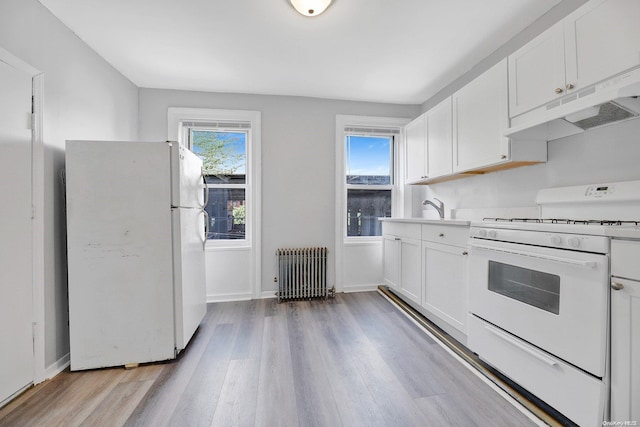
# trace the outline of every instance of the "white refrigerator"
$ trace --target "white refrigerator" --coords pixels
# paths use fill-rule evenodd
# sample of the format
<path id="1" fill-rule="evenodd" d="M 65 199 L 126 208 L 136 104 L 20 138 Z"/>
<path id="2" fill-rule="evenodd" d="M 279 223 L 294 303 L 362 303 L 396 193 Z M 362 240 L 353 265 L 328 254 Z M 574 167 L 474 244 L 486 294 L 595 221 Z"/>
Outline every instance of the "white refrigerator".
<path id="1" fill-rule="evenodd" d="M 201 159 L 177 142 L 66 141 L 66 197 L 71 371 L 174 359 L 186 346 L 206 313 L 204 242 L 205 244 L 202 165 Z"/>

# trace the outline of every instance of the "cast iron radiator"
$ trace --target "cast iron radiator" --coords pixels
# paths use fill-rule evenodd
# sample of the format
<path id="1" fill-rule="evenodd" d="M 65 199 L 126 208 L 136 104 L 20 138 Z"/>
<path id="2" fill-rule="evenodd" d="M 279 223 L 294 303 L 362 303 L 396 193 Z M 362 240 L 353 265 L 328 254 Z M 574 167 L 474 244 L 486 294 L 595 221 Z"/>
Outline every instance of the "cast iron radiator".
<path id="1" fill-rule="evenodd" d="M 320 298 L 327 298 L 327 279 L 326 275 L 327 265 L 327 257 L 328 249 L 325 247 L 311 247 L 307 248 L 285 248 L 277 249 L 276 253 L 278 261 L 278 302 L 284 300 L 288 300 Z"/>

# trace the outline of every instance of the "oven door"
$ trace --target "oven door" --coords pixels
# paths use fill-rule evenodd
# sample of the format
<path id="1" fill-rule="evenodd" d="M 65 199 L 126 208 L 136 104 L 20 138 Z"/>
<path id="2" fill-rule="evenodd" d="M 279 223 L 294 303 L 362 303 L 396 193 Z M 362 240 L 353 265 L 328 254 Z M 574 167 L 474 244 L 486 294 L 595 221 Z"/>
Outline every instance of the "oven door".
<path id="1" fill-rule="evenodd" d="M 476 239 L 471 239 L 471 255 L 469 259 L 469 306 L 471 313 L 552 354 L 598 377 L 604 377 L 607 333 L 609 264 L 607 256 L 603 255 Z"/>

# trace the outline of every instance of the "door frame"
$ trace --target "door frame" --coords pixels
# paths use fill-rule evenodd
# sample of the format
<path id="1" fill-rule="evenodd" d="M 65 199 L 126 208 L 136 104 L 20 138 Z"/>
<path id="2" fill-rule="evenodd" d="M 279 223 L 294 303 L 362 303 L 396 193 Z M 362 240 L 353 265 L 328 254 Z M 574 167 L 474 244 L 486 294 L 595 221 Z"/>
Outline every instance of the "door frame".
<path id="1" fill-rule="evenodd" d="M 32 216 L 31 226 L 32 230 L 32 304 L 33 346 L 34 359 L 33 374 L 33 384 L 46 380 L 44 322 L 45 322 L 44 261 L 44 163 L 43 120 L 44 74 L 40 71 L 0 46 L 0 60 L 5 63 L 32 76 L 32 105 L 33 109 L 31 121 L 32 138 L 31 143 L 31 168 L 32 186 L 31 190 Z"/>

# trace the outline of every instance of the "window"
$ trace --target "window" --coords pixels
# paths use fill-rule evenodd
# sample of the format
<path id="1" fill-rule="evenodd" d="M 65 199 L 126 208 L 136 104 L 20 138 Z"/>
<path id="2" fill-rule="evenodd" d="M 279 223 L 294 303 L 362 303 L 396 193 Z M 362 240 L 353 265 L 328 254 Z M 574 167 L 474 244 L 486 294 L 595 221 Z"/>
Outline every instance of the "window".
<path id="1" fill-rule="evenodd" d="M 246 239 L 247 181 L 246 173 L 247 167 L 247 152 L 248 130 L 230 130 L 223 128 L 192 124 L 188 129 L 188 145 L 203 161 L 203 170 L 207 187 L 205 197 L 207 204 L 205 208 L 208 214 L 208 239 L 221 240 L 242 240 Z"/>
<path id="2" fill-rule="evenodd" d="M 205 209 L 210 218 L 206 221 L 208 245 L 212 250 L 222 250 L 227 247 L 252 250 L 255 257 L 259 260 L 261 201 L 260 197 L 261 153 L 261 117 L 258 111 L 171 107 L 168 110 L 168 139 L 181 142 L 202 158 L 206 185 L 205 196 L 208 200 Z"/>
<path id="3" fill-rule="evenodd" d="M 381 236 L 381 224 L 378 217 L 391 217 L 394 176 L 394 135 L 384 134 L 382 130 L 360 133 L 357 129 L 346 129 L 345 130 L 345 173 L 346 195 L 346 237 L 365 236 Z"/>

